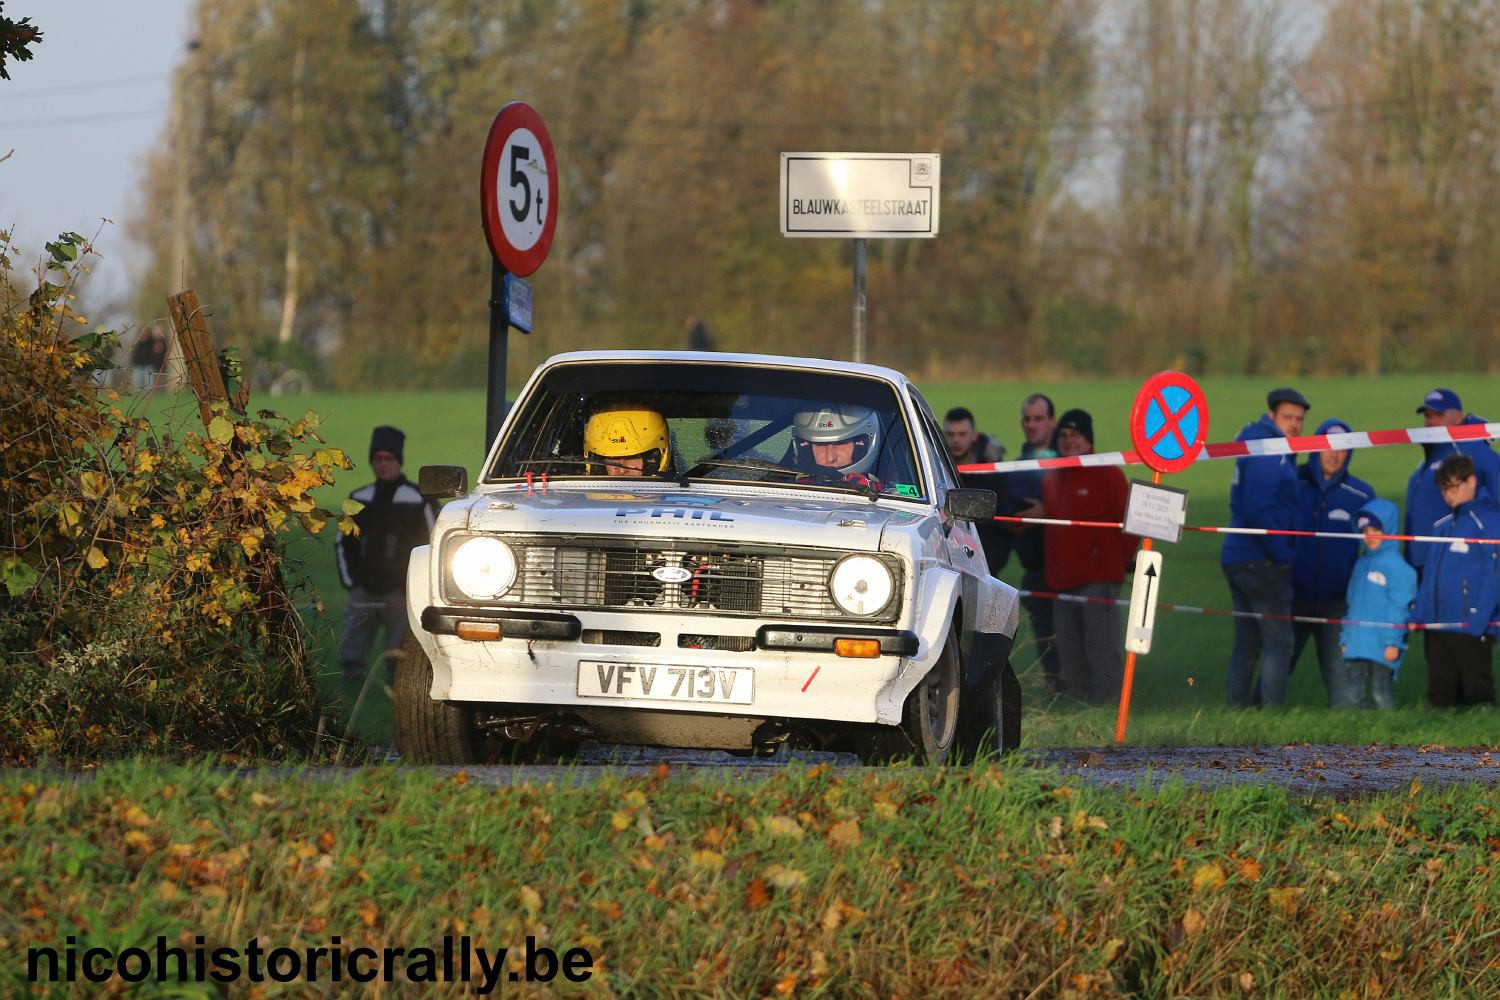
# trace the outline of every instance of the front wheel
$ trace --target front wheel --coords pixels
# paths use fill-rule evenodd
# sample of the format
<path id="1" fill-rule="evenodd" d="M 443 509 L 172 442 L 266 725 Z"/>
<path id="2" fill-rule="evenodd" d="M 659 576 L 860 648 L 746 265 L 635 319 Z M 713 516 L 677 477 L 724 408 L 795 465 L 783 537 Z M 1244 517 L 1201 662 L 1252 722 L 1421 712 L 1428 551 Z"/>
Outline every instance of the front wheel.
<path id="1" fill-rule="evenodd" d="M 398 752 L 403 761 L 418 764 L 473 764 L 481 762 L 479 735 L 475 726 L 473 712 L 460 704 L 433 700 L 430 695 L 432 680 L 432 668 L 429 658 L 414 635 L 408 633 L 402 642 L 393 671 L 393 729 Z"/>
<path id="2" fill-rule="evenodd" d="M 1019 749 L 1021 734 L 1021 691 L 1019 681 L 1008 659 L 966 698 L 963 740 L 964 757 L 970 761 L 985 755 L 999 755 Z"/>
<path id="3" fill-rule="evenodd" d="M 870 727 L 857 737 L 856 748 L 867 764 L 879 765 L 905 759 L 924 765 L 942 765 L 954 756 L 959 742 L 961 662 L 955 639 L 950 635 L 936 664 L 908 695 L 903 708 L 902 722 L 899 726 L 879 725 Z"/>

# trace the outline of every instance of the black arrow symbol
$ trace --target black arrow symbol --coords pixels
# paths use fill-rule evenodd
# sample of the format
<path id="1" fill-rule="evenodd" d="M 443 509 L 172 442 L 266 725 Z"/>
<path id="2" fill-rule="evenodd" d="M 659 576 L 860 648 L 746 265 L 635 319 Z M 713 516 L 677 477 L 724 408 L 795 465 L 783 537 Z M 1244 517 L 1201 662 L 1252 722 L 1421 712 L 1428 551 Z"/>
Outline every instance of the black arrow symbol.
<path id="1" fill-rule="evenodd" d="M 1150 609 L 1151 591 L 1156 575 L 1155 564 L 1148 564 L 1143 576 L 1146 578 L 1147 586 L 1143 603 L 1143 611 L 1141 625 L 1142 629 L 1146 626 L 1147 616 Z"/>

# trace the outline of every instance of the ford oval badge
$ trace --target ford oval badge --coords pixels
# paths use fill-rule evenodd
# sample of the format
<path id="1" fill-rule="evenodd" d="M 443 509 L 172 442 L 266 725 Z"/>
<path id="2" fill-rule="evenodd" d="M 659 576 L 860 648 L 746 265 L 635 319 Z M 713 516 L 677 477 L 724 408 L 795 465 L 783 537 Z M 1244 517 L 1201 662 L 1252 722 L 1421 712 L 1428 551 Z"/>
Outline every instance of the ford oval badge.
<path id="1" fill-rule="evenodd" d="M 664 583 L 682 583 L 691 579 L 693 575 L 691 571 L 679 566 L 664 566 L 654 569 L 651 575 L 657 580 Z"/>

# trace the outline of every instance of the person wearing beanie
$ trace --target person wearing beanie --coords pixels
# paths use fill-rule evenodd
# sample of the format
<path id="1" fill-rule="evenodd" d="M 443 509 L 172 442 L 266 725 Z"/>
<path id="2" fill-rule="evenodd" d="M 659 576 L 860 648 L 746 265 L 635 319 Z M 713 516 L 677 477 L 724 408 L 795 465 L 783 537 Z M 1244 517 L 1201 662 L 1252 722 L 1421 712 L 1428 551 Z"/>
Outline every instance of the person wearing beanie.
<path id="1" fill-rule="evenodd" d="M 378 631 L 383 628 L 385 656 L 392 656 L 399 647 L 408 629 L 405 601 L 406 572 L 411 549 L 428 543 L 436 518 L 436 504 L 426 500 L 402 473 L 405 434 L 395 427 L 384 425 L 373 429 L 368 458 L 376 481 L 354 491 L 350 496 L 365 506 L 353 517 L 359 529 L 358 535 L 340 534 L 335 549 L 341 581 L 348 591 L 348 605 L 339 645 L 342 678 L 346 681 L 363 681 L 368 672 L 368 653 Z"/>
<path id="2" fill-rule="evenodd" d="M 1228 583 L 1234 610 L 1267 616 L 1234 618 L 1234 640 L 1227 673 L 1228 704 L 1233 708 L 1254 705 L 1256 691 L 1265 705 L 1284 705 L 1293 647 L 1293 632 L 1290 619 L 1293 597 L 1292 565 L 1297 552 L 1291 536 L 1279 535 L 1229 535 L 1221 548 L 1221 567 Z M 1231 527 L 1296 530 L 1301 521 L 1296 462 L 1291 455 L 1244 456 L 1236 460 L 1230 491 Z M 1293 388 L 1283 386 L 1267 394 L 1267 412 L 1239 431 L 1236 442 L 1300 436 L 1309 402 Z"/>
<path id="3" fill-rule="evenodd" d="M 1138 540 L 1116 529 L 1046 525 L 1044 543 L 1045 573 L 1048 589 L 1065 597 L 1094 599 L 1057 601 L 1053 616 L 1062 690 L 1073 697 L 1100 705 L 1118 699 L 1123 679 L 1123 629 L 1117 600 L 1127 567 L 1133 558 Z M 1044 517 L 1066 520 L 1123 521 L 1129 488 L 1122 472 L 1117 467 L 1076 467 L 1055 469 L 1045 475 L 1042 486 Z M 1057 421 L 1056 439 L 1059 455 L 1069 457 L 1094 453 L 1094 433 L 1091 415 L 1075 408 L 1064 413 Z"/>
<path id="4" fill-rule="evenodd" d="M 1474 463 L 1481 493 L 1500 502 L 1500 459 L 1487 440 L 1468 440 L 1459 442 L 1423 443 L 1423 459 L 1409 478 L 1406 498 L 1404 534 L 1432 536 L 1434 523 L 1450 515 L 1450 507 L 1437 485 L 1436 470 L 1446 458 L 1459 454 L 1469 455 Z M 1449 427 L 1486 422 L 1484 418 L 1466 414 L 1459 395 L 1451 389 L 1437 387 L 1428 392 L 1415 411 L 1423 417 L 1425 427 Z M 1421 576 L 1435 543 L 1408 543 L 1404 544 L 1406 558 Z"/>

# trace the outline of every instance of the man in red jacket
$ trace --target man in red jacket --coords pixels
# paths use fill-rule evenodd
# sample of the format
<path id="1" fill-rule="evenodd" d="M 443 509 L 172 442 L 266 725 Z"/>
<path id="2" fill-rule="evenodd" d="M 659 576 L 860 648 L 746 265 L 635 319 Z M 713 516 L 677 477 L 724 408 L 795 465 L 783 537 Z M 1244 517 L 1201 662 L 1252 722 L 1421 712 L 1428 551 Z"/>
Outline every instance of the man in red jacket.
<path id="1" fill-rule="evenodd" d="M 1070 597 L 1108 599 L 1091 602 L 1059 600 L 1053 613 L 1062 682 L 1067 694 L 1094 703 L 1106 703 L 1118 697 L 1123 679 L 1123 633 L 1119 608 L 1115 605 L 1128 563 L 1133 559 L 1138 539 L 1117 529 L 1045 526 L 1045 572 L 1048 589 Z M 1061 468 L 1047 473 L 1043 482 L 1044 517 L 1061 519 L 1118 522 L 1124 520 L 1128 487 L 1123 473 L 1116 467 Z M 1056 442 L 1059 456 L 1087 455 L 1094 451 L 1092 419 L 1086 411 L 1075 409 L 1062 414 L 1057 423 Z"/>

